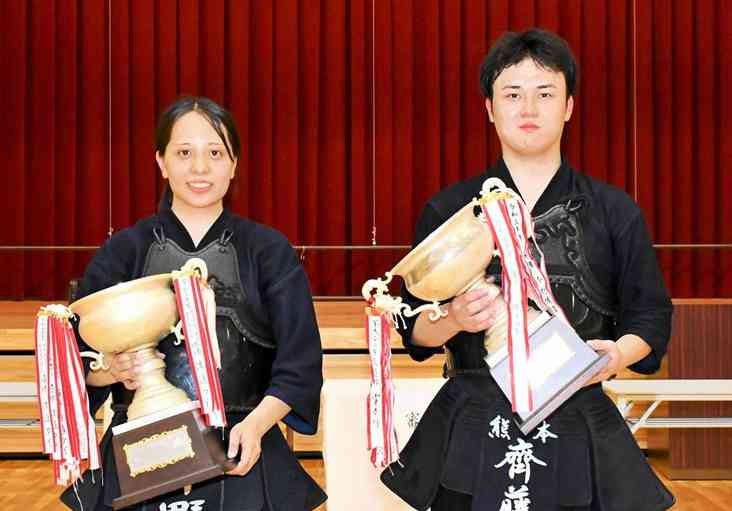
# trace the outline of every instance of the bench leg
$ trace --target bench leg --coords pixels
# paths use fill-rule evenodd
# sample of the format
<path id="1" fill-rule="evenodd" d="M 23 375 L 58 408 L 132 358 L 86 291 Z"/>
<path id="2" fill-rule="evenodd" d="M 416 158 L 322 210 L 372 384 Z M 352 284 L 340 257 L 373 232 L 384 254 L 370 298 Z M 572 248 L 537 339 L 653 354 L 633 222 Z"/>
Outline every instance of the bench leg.
<path id="1" fill-rule="evenodd" d="M 625 420 L 633 407 L 635 403 L 631 400 L 620 398 L 617 402 L 617 406 L 621 415 Z"/>
<path id="2" fill-rule="evenodd" d="M 645 412 L 638 420 L 634 425 L 630 427 L 631 433 L 635 433 L 639 428 L 644 426 L 647 420 L 653 412 L 663 400 L 656 400 L 651 404 Z"/>

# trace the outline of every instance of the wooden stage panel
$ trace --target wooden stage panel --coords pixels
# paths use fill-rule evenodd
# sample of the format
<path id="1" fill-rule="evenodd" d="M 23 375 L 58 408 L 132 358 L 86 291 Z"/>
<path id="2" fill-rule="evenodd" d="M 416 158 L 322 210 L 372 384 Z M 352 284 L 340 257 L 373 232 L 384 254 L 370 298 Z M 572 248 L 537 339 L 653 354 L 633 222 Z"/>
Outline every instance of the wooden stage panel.
<path id="1" fill-rule="evenodd" d="M 0 401 L 0 419 L 7 420 L 28 419 L 39 420 L 39 410 L 37 402 L 34 400 L 32 401 Z"/>
<path id="2" fill-rule="evenodd" d="M 34 335 L 32 327 L 30 328 L 0 328 L 0 354 L 4 351 L 13 351 L 34 350 Z"/>
<path id="3" fill-rule="evenodd" d="M 9 454 L 15 453 L 30 454 L 42 452 L 42 441 L 40 429 L 36 426 L 31 426 L 18 424 L 16 425 L 6 425 L 0 426 L 0 453 Z M 97 436 L 100 440 L 103 432 L 101 427 L 97 427 Z"/>
<path id="4" fill-rule="evenodd" d="M 681 300 L 676 303 L 673 324 L 672 339 L 669 349 L 669 377 L 681 379 L 732 379 L 732 300 Z M 669 434 L 671 448 L 668 469 L 668 477 L 681 479 L 732 478 L 732 429 L 672 429 Z M 718 417 L 723 416 L 732 417 L 732 402 L 705 403 L 675 402 L 670 404 L 670 412 L 672 417 Z"/>
<path id="5" fill-rule="evenodd" d="M 30 420 L 39 420 L 39 408 L 36 400 L 4 400 L 0 397 L 0 420 L 19 420 L 23 419 Z M 103 411 L 101 408 L 96 415 L 97 420 L 103 420 Z M 0 391 L 2 391 L 1 383 L 0 385 Z"/>
<path id="6" fill-rule="evenodd" d="M 0 382 L 35 382 L 35 364 L 33 355 L 2 355 L 0 358 Z"/>

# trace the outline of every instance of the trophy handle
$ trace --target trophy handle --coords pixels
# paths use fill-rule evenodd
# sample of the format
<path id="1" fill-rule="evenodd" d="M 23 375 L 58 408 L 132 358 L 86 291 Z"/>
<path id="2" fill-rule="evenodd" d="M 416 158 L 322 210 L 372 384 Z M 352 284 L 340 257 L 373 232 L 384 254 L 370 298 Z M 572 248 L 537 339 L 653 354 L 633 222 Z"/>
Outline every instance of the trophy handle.
<path id="1" fill-rule="evenodd" d="M 447 311 L 442 309 L 437 301 L 434 301 L 428 304 L 425 304 L 415 309 L 411 309 L 407 304 L 401 304 L 405 308 L 402 312 L 403 315 L 410 317 L 418 314 L 424 311 L 429 311 L 428 317 L 431 321 L 435 322 L 442 317 L 446 317 L 449 313 Z"/>
<path id="2" fill-rule="evenodd" d="M 80 356 L 84 358 L 89 358 L 93 359 L 89 366 L 92 371 L 107 370 L 111 367 L 106 363 L 105 358 L 103 353 L 99 353 L 92 351 L 85 351 L 80 353 Z"/>
<path id="3" fill-rule="evenodd" d="M 473 206 L 483 207 L 494 200 L 511 198 L 518 201 L 526 207 L 525 201 L 519 194 L 510 188 L 499 178 L 492 177 L 486 179 L 481 186 L 480 194 L 480 198 L 474 198 L 472 202 Z M 530 233 L 529 237 L 533 239 L 533 221 L 528 214 L 525 222 L 526 230 Z M 487 224 L 488 220 L 482 211 L 477 216 L 481 222 Z M 497 246 L 494 252 L 494 256 L 500 255 Z M 534 241 L 537 249 L 539 248 Z M 527 207 L 526 211 L 529 211 Z"/>
<path id="4" fill-rule="evenodd" d="M 207 282 L 208 276 L 208 272 L 207 265 L 203 259 L 199 258 L 189 258 L 186 262 L 180 269 L 180 271 L 197 271 L 200 275 L 203 282 Z"/>
<path id="5" fill-rule="evenodd" d="M 389 292 L 388 285 L 393 279 L 393 274 L 390 272 L 386 272 L 384 280 L 380 278 L 374 279 L 370 279 L 365 282 L 362 287 L 362 297 L 368 302 L 375 300 L 380 296 L 388 296 Z"/>
<path id="6" fill-rule="evenodd" d="M 496 189 L 501 192 L 505 192 L 509 190 L 506 186 L 504 182 L 499 178 L 492 177 L 488 178 L 483 182 L 480 193 L 482 197 L 486 197 Z"/>
<path id="7" fill-rule="evenodd" d="M 481 186 L 480 194 L 481 198 L 474 200 L 480 204 L 487 200 L 491 200 L 491 198 L 512 197 L 524 202 L 522 198 L 513 190 L 507 186 L 500 178 L 492 177 L 486 179 Z"/>
<path id="8" fill-rule="evenodd" d="M 173 333 L 177 339 L 172 343 L 176 346 L 179 346 L 185 339 L 182 328 L 183 326 L 182 321 L 179 320 L 176 325 L 170 328 L 170 333 Z"/>
<path id="9" fill-rule="evenodd" d="M 389 293 L 388 285 L 393 278 L 392 272 L 385 272 L 385 278 L 370 279 L 366 281 L 362 287 L 362 297 L 369 303 L 371 307 L 377 308 L 389 313 L 394 317 L 404 316 L 411 317 L 416 315 L 424 311 L 429 311 L 429 319 L 436 322 L 439 318 L 447 316 L 447 312 L 442 309 L 437 301 L 422 305 L 414 309 L 406 303 L 403 303 L 401 297 L 392 297 Z"/>

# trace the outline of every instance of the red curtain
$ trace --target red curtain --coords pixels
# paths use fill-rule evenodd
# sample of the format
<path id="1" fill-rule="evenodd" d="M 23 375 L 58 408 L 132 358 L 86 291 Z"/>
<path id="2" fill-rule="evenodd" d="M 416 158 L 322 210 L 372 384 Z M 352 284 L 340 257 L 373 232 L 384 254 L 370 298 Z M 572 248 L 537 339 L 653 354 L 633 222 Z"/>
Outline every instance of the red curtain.
<path id="1" fill-rule="evenodd" d="M 500 148 L 486 116 L 478 89 L 478 66 L 491 43 L 504 31 L 540 26 L 557 32 L 568 40 L 580 62 L 581 78 L 574 115 L 566 131 L 564 153 L 576 167 L 627 190 L 642 205 L 657 243 L 732 243 L 731 181 L 724 171 L 730 155 L 730 137 L 722 124 L 732 113 L 723 85 L 730 82 L 729 51 L 732 21 L 721 0 L 489 0 L 294 0 L 122 1 L 0 2 L 4 80 L 0 81 L 0 105 L 7 114 L 1 143 L 9 163 L 0 197 L 6 223 L 0 234 L 0 245 L 98 245 L 109 235 L 154 212 L 162 186 L 153 158 L 154 123 L 159 112 L 180 94 L 204 94 L 230 108 L 237 120 L 244 149 L 229 203 L 238 213 L 281 229 L 296 245 L 369 245 L 375 233 L 377 245 L 408 244 L 422 203 L 443 186 L 481 171 L 497 157 Z M 17 299 L 63 297 L 69 278 L 80 275 L 92 252 L 0 250 L 0 296 Z M 306 251 L 304 258 L 316 295 L 358 295 L 362 281 L 388 270 L 405 251 Z M 732 296 L 732 251 L 659 250 L 665 274 L 674 296 Z M 376 194 L 371 193 L 375 168 Z"/>
<path id="2" fill-rule="evenodd" d="M 0 59 L 4 75 L 0 82 L 0 111 L 5 112 L 0 145 L 7 166 L 3 173 L 4 185 L 0 187 L 3 227 L 0 231 L 0 245 L 98 245 L 106 237 L 108 221 L 108 152 L 107 107 L 108 101 L 106 8 L 103 2 L 13 2 L 0 2 Z M 64 296 L 69 277 L 80 274 L 90 253 L 59 251 L 0 251 L 0 296 L 13 299 L 34 297 L 53 298 Z"/>
<path id="3" fill-rule="evenodd" d="M 699 244 L 732 243 L 732 179 L 729 174 L 732 155 L 732 137 L 724 125 L 732 115 L 732 104 L 728 91 L 732 78 L 732 12 L 725 1 L 654 0 L 638 2 L 637 24 L 638 50 L 637 106 L 638 198 L 652 227 L 656 244 Z M 661 250 L 660 256 L 667 283 L 676 297 L 717 296 L 732 297 L 732 250 Z"/>

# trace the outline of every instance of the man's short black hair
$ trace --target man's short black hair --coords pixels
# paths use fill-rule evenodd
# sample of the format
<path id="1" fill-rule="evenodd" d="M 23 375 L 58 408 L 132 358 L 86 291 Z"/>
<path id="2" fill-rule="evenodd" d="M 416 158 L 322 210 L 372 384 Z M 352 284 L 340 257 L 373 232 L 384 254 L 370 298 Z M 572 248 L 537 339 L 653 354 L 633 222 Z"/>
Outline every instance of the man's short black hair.
<path id="1" fill-rule="evenodd" d="M 498 39 L 484 59 L 480 69 L 480 81 L 481 91 L 486 98 L 493 99 L 493 85 L 496 79 L 503 70 L 522 61 L 527 58 L 531 58 L 538 66 L 562 73 L 565 78 L 567 98 L 574 95 L 578 77 L 578 68 L 574 57 L 569 46 L 564 39 L 553 33 L 536 28 L 521 32 L 506 32 Z"/>

